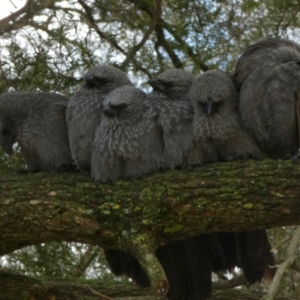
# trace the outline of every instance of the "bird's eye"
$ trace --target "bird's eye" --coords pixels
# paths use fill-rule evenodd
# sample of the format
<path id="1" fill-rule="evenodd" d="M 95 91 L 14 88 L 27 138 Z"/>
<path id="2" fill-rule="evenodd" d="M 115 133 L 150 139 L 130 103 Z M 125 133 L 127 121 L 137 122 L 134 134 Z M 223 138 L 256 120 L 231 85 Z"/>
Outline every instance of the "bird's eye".
<path id="1" fill-rule="evenodd" d="M 94 74 L 93 78 L 96 83 L 97 81 L 97 84 L 104 84 L 108 83 L 108 79 L 107 78 L 95 75 Z"/>
<path id="2" fill-rule="evenodd" d="M 174 83 L 173 82 L 172 82 L 165 83 L 166 87 L 169 88 L 173 88 L 174 87 Z"/>
<path id="3" fill-rule="evenodd" d="M 93 76 L 85 79 L 85 84 L 90 88 L 98 88 L 108 83 L 109 80 L 106 78 L 100 77 L 96 75 Z"/>
<path id="4" fill-rule="evenodd" d="M 104 78 L 95 77 L 96 81 L 101 84 L 104 84 L 108 83 L 108 79 Z"/>
<path id="5" fill-rule="evenodd" d="M 224 101 L 219 101 L 215 103 L 216 107 L 219 107 L 223 105 Z"/>
<path id="6" fill-rule="evenodd" d="M 114 109 L 114 110 L 119 112 L 123 110 L 127 107 L 127 104 L 123 103 L 118 105 L 110 104 L 110 106 L 109 104 L 110 108 Z"/>
<path id="7" fill-rule="evenodd" d="M 125 109 L 127 106 L 127 104 L 123 103 L 124 104 L 120 104 L 119 106 L 121 109 Z"/>

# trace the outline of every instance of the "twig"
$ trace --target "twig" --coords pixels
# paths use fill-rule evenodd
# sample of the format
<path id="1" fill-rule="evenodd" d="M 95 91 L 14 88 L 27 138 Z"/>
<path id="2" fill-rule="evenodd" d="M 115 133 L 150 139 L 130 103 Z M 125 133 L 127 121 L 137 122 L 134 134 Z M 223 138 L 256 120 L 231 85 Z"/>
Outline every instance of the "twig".
<path id="1" fill-rule="evenodd" d="M 84 274 L 86 270 L 97 256 L 99 253 L 100 249 L 98 247 L 98 251 L 94 249 L 94 247 L 93 246 L 89 246 L 88 250 L 85 253 L 81 258 L 81 259 L 76 271 L 75 272 L 75 277 L 82 277 Z"/>
<path id="2" fill-rule="evenodd" d="M 12 0 L 9 0 L 9 2 L 15 7 L 13 8 L 17 8 L 17 7 Z"/>
<path id="3" fill-rule="evenodd" d="M 291 240 L 287 253 L 287 259 L 277 267 L 277 270 L 272 283 L 271 284 L 269 290 L 268 295 L 262 298 L 262 300 L 273 300 L 275 296 L 279 286 L 282 278 L 286 270 L 291 266 L 292 266 L 296 258 L 296 253 L 298 250 L 298 244 L 300 240 L 300 228 L 298 228 L 294 233 L 294 234 Z"/>
<path id="4" fill-rule="evenodd" d="M 92 293 L 90 294 L 100 297 L 100 299 L 108 300 L 112 300 L 112 298 L 106 296 L 96 291 L 92 288 L 90 287 L 92 286 L 86 285 L 85 288 L 89 291 Z"/>
<path id="5" fill-rule="evenodd" d="M 4 18 L 0 20 L 0 35 L 8 32 L 12 30 L 17 30 L 29 24 L 30 24 L 32 18 L 40 11 L 46 8 L 48 8 L 53 7 L 54 3 L 61 0 L 45 0 L 34 3 L 37 5 L 33 5 L 33 1 L 32 0 L 28 0 L 24 6 L 15 12 Z"/>
<path id="6" fill-rule="evenodd" d="M 155 28 L 160 18 L 162 12 L 162 8 L 161 6 L 162 0 L 156 0 L 156 10 L 153 12 L 152 17 L 152 21 L 148 29 L 145 33 L 141 41 L 130 50 L 126 58 L 122 64 L 121 67 L 124 68 L 127 66 L 130 61 L 135 55 L 143 46 L 148 39 Z"/>
<path id="7" fill-rule="evenodd" d="M 111 300 L 113 299 L 97 291 L 90 286 L 91 285 L 85 284 L 71 283 L 65 282 L 57 283 L 53 282 L 49 282 L 46 286 L 47 289 L 65 288 L 66 289 L 75 288 L 79 290 L 84 290 L 89 292 L 93 295 L 96 296 L 102 300 Z"/>
<path id="8" fill-rule="evenodd" d="M 104 39 L 114 48 L 119 51 L 124 55 L 126 56 L 128 52 L 124 50 L 115 40 L 105 33 L 101 31 L 97 25 L 96 26 L 96 22 L 92 15 L 91 8 L 83 1 L 85 0 L 78 0 L 78 3 L 82 6 L 86 13 L 86 15 L 82 14 L 83 18 L 83 20 L 82 21 L 95 30 L 95 31 L 99 36 L 100 38 Z M 145 73 L 150 79 L 151 75 L 148 70 L 143 67 L 139 62 L 134 59 L 133 58 L 133 63 L 134 63 L 138 70 L 140 70 L 144 73 Z"/>
<path id="9" fill-rule="evenodd" d="M 276 251 L 276 250 L 284 244 L 291 240 L 292 239 L 292 235 L 289 236 L 282 240 L 269 251 L 273 253 Z"/>

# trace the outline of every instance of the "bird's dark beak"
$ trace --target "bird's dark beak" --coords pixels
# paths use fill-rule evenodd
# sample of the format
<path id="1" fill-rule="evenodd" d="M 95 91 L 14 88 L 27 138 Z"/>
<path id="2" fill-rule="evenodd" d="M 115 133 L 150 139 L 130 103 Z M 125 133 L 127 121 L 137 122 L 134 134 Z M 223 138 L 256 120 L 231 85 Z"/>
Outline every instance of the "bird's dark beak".
<path id="1" fill-rule="evenodd" d="M 152 86 L 153 90 L 159 91 L 162 92 L 164 91 L 164 87 L 162 83 L 156 78 L 152 78 L 148 81 L 148 85 L 149 84 Z"/>
<path id="2" fill-rule="evenodd" d="M 108 116 L 114 116 L 118 115 L 119 112 L 114 108 L 110 106 L 107 106 L 109 107 L 105 107 L 103 110 L 103 113 L 107 115 Z"/>
<path id="3" fill-rule="evenodd" d="M 213 115 L 216 111 L 216 108 L 213 102 L 212 101 L 208 101 L 204 106 L 204 112 L 209 116 Z"/>

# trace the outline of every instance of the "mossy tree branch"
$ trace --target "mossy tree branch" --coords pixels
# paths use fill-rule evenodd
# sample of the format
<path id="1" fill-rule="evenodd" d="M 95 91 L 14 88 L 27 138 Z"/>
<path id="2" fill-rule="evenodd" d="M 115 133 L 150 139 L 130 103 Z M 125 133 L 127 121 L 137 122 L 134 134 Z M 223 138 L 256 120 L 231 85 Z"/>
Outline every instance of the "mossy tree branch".
<path id="1" fill-rule="evenodd" d="M 113 246 L 124 249 L 124 239 L 129 236 L 145 234 L 151 238 L 156 246 L 171 240 L 191 235 L 217 231 L 228 231 L 271 227 L 300 224 L 300 188 L 299 184 L 300 166 L 289 161 L 280 161 L 266 160 L 258 162 L 248 160 L 228 163 L 219 163 L 188 171 L 184 170 L 159 173 L 137 180 L 121 181 L 114 184 L 99 184 L 92 181 L 87 174 L 75 173 L 54 174 L 44 173 L 21 175 L 13 173 L 0 175 L 0 243 L 31 243 L 50 241 L 77 241 L 100 245 Z"/>
<path id="2" fill-rule="evenodd" d="M 51 241 L 59 241 L 80 242 L 107 247 L 122 249 L 128 251 L 136 256 L 145 268 L 153 285 L 158 293 L 165 285 L 165 275 L 154 254 L 157 247 L 168 241 L 192 235 L 218 231 L 234 231 L 300 224 L 300 191 L 299 182 L 300 170 L 299 165 L 290 161 L 279 161 L 265 160 L 260 162 L 244 161 L 214 164 L 192 170 L 171 171 L 156 174 L 139 180 L 121 181 L 114 184 L 99 184 L 92 181 L 87 174 L 52 174 L 42 173 L 25 175 L 9 174 L 1 174 L 0 183 L 1 192 L 0 203 L 0 254 L 5 254 L 24 246 Z"/>
<path id="3" fill-rule="evenodd" d="M 134 284 L 129 282 L 112 281 L 102 280 L 104 281 L 80 280 L 59 280 L 59 282 L 45 278 L 38 280 L 25 276 L 10 273 L 4 270 L 0 271 L 0 288 L 1 292 L 0 299 L 11 300 L 19 300 L 21 294 L 25 300 L 26 299 L 44 300 L 47 299 L 64 300 L 68 299 L 77 300 L 97 300 L 101 299 L 124 300 L 164 300 L 165 298 L 151 295 L 152 291 L 149 289 L 141 289 Z M 262 294 L 243 290 L 233 290 L 215 290 L 213 293 L 213 299 L 232 300 L 232 299 L 249 300 L 254 300 L 259 299 L 263 296 Z M 290 300 L 288 297 L 276 297 L 275 300 Z"/>

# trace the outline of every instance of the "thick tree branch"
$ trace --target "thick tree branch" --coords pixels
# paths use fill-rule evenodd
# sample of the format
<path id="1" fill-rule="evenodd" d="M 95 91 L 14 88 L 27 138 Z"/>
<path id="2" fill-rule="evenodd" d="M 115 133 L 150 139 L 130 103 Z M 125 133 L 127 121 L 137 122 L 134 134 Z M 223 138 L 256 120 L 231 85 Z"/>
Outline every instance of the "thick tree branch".
<path id="1" fill-rule="evenodd" d="M 24 6 L 17 11 L 4 18 L 0 20 L 0 35 L 3 35 L 4 33 L 8 33 L 14 30 L 18 30 L 23 27 L 27 25 L 30 25 L 32 18 L 38 14 L 41 11 L 46 8 L 52 8 L 55 3 L 62 0 L 45 0 L 41 1 L 31 0 L 27 0 L 27 1 Z"/>
<path id="2" fill-rule="evenodd" d="M 68 280 L 50 281 L 44 278 L 42 281 L 25 276 L 13 274 L 3 270 L 0 270 L 0 288 L 1 292 L 0 299 L 13 300 L 20 299 L 20 295 L 26 295 L 28 299 L 43 300 L 48 299 L 63 300 L 67 299 L 78 300 L 93 300 L 106 299 L 108 297 L 114 300 L 163 300 L 163 297 L 151 296 L 151 289 L 142 289 L 131 283 L 127 283 L 118 281 L 80 280 L 82 281 Z M 258 293 L 241 290 L 236 290 L 227 290 L 213 291 L 213 299 L 232 300 L 232 299 L 249 300 L 255 300 L 260 299 L 263 295 Z M 283 297 L 279 297 L 275 300 L 291 300 L 291 299 Z"/>
<path id="3" fill-rule="evenodd" d="M 158 173 L 143 179 L 118 182 L 114 184 L 99 184 L 91 181 L 87 174 L 56 174 L 42 173 L 27 175 L 1 174 L 0 181 L 1 192 L 0 205 L 0 245 L 12 243 L 27 245 L 49 241 L 74 241 L 100 245 L 131 248 L 124 240 L 136 235 L 151 239 L 156 246 L 174 239 L 207 232 L 240 230 L 300 224 L 300 206 L 299 165 L 288 161 L 279 161 L 265 160 L 260 162 L 244 161 L 214 164 L 188 171 L 170 171 L 163 173 Z M 4 251 L 2 246 L 0 252 Z"/>
<path id="4" fill-rule="evenodd" d="M 57 174 L 41 173 L 28 175 L 2 174 L 0 180 L 1 193 L 0 206 L 0 255 L 25 246 L 50 241 L 59 241 L 79 242 L 124 250 L 134 254 L 147 271 L 150 281 L 158 294 L 166 290 L 166 277 L 155 255 L 156 248 L 168 241 L 192 235 L 220 231 L 235 231 L 300 224 L 300 191 L 299 182 L 300 166 L 289 161 L 278 161 L 266 160 L 259 162 L 250 160 L 215 164 L 192 170 L 173 171 L 158 173 L 143 179 L 119 182 L 112 184 L 99 184 L 91 181 L 87 174 Z"/>

